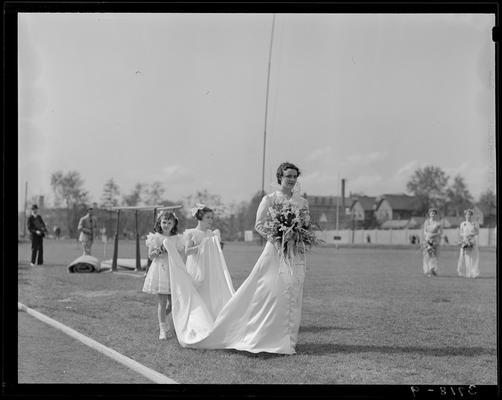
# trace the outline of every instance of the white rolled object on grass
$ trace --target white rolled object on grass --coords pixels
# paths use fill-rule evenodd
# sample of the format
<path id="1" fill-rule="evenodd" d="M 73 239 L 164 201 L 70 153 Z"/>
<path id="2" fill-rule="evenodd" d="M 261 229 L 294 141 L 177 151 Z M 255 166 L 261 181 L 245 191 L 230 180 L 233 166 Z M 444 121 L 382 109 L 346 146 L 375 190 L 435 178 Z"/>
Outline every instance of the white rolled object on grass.
<path id="1" fill-rule="evenodd" d="M 118 268 L 122 268 L 128 270 L 135 270 L 136 268 L 136 259 L 118 258 L 117 261 L 117 266 Z M 112 267 L 112 259 L 108 260 L 105 260 L 101 262 L 101 269 L 111 269 Z M 148 260 L 146 259 L 140 259 L 140 264 L 143 269 L 146 269 L 148 266 Z"/>
<path id="2" fill-rule="evenodd" d="M 97 258 L 89 255 L 83 255 L 72 261 L 68 266 L 68 272 L 73 273 L 85 273 L 100 272 L 104 269 L 100 264 Z"/>

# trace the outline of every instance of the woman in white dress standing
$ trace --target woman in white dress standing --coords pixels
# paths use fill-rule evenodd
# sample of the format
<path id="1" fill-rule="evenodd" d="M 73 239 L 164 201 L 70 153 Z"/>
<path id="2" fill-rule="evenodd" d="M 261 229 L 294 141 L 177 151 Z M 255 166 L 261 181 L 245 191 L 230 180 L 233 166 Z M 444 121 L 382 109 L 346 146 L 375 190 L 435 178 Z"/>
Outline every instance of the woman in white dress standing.
<path id="1" fill-rule="evenodd" d="M 439 254 L 439 246 L 442 235 L 442 227 L 440 222 L 437 218 L 438 210 L 435 208 L 430 208 L 428 211 L 429 218 L 424 223 L 424 227 L 423 232 L 424 236 L 423 245 L 423 271 L 425 275 L 429 277 L 432 275 L 437 276 L 439 265 L 438 266 Z"/>
<path id="2" fill-rule="evenodd" d="M 195 228 L 185 230 L 183 236 L 185 243 L 185 252 L 187 256 L 186 265 L 187 272 L 191 275 L 194 284 L 203 300 L 206 304 L 214 317 L 218 314 L 221 309 L 235 293 L 232 282 L 221 247 L 221 235 L 219 229 L 211 230 L 214 218 L 214 213 L 212 209 L 202 204 L 198 204 L 192 210 L 192 215 L 198 222 Z"/>
<path id="3" fill-rule="evenodd" d="M 477 278 L 479 275 L 479 247 L 478 243 L 479 227 L 477 223 L 472 220 L 473 214 L 473 209 L 468 209 L 464 211 L 465 219 L 460 225 L 459 232 L 460 230 L 460 253 L 457 268 L 458 275 L 469 278 Z"/>
<path id="4" fill-rule="evenodd" d="M 248 277 L 214 319 L 205 302 L 194 287 L 189 275 L 184 269 L 180 259 L 172 261 L 180 267 L 171 269 L 173 293 L 173 318 L 178 339 L 182 347 L 212 349 L 234 349 L 254 353 L 265 352 L 283 354 L 295 354 L 302 311 L 303 286 L 305 275 L 305 259 L 303 255 L 297 255 L 288 261 L 283 257 L 277 247 L 269 240 Z M 282 163 L 277 170 L 277 181 L 281 185 L 280 190 L 264 196 L 257 211 L 255 230 L 268 239 L 265 226 L 271 219 L 269 212 L 273 204 L 287 204 L 299 208 L 308 217 L 308 205 L 307 200 L 293 193 L 300 171 L 296 166 L 290 163 Z"/>

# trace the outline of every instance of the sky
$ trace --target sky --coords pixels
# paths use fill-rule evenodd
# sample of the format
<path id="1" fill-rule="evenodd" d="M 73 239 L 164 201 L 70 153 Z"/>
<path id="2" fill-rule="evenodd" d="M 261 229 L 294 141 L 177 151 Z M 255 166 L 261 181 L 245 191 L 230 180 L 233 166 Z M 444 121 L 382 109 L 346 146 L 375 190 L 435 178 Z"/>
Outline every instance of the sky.
<path id="1" fill-rule="evenodd" d="M 124 195 L 130 193 L 136 183 L 162 182 L 166 198 L 175 201 L 203 189 L 220 196 L 225 203 L 247 200 L 261 188 L 268 68 L 273 14 L 218 14 L 20 13 L 18 21 L 18 102 L 19 108 L 18 207 L 23 210 L 26 183 L 29 197 L 42 194 L 51 203 L 50 175 L 56 171 L 78 170 L 93 201 L 100 202 L 104 184 L 112 177 Z M 266 132 L 265 191 L 276 190 L 275 172 L 280 162 L 291 161 L 301 168 L 300 190 L 311 195 L 339 195 L 341 177 L 347 180 L 346 191 L 373 195 L 406 192 L 406 183 L 416 169 L 430 164 L 441 168 L 452 178 L 461 173 L 475 199 L 486 189 L 495 189 L 495 46 L 490 37 L 495 21 L 494 14 L 276 14 L 272 46 Z"/>

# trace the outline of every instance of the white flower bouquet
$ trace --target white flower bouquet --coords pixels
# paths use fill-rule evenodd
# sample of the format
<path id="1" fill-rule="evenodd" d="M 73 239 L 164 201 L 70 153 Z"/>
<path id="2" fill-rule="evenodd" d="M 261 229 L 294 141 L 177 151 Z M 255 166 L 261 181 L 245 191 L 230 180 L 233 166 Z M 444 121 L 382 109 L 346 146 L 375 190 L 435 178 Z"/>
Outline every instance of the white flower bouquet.
<path id="1" fill-rule="evenodd" d="M 461 249 L 468 250 L 472 250 L 472 249 L 474 246 L 474 241 L 472 237 L 468 236 L 461 241 L 460 240 L 459 246 L 460 244 Z"/>
<path id="2" fill-rule="evenodd" d="M 264 223 L 263 228 L 268 240 L 273 243 L 283 259 L 287 259 L 291 260 L 292 257 L 299 254 L 304 254 L 314 246 L 323 244 L 324 242 L 316 237 L 314 228 L 310 223 L 310 217 L 307 209 L 301 209 L 290 202 L 286 201 L 276 202 L 268 209 L 269 219 Z"/>
<path id="3" fill-rule="evenodd" d="M 146 241 L 146 246 L 152 249 L 150 253 L 152 258 L 152 259 L 159 256 L 161 254 L 167 252 L 167 249 L 164 247 L 163 242 L 165 238 L 164 236 L 159 233 L 154 233 L 150 232 L 147 236 Z"/>
<path id="4" fill-rule="evenodd" d="M 427 239 L 423 244 L 423 251 L 429 255 L 431 257 L 436 255 L 437 251 L 437 243 L 436 243 L 431 239 Z"/>

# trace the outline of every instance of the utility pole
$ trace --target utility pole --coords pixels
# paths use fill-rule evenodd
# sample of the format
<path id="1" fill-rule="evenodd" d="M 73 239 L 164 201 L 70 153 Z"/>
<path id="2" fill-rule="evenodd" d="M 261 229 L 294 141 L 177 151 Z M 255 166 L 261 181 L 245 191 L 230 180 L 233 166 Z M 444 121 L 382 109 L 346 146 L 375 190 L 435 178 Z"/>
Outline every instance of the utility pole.
<path id="1" fill-rule="evenodd" d="M 339 187 L 340 178 L 338 174 L 338 181 L 337 179 L 338 189 L 337 201 L 336 210 L 336 230 L 338 234 L 339 226 L 339 216 L 340 190 L 340 185 Z"/>
<path id="2" fill-rule="evenodd" d="M 339 213 L 340 193 L 340 186 L 339 184 L 340 180 L 340 176 L 338 173 L 337 183 L 338 187 L 338 191 L 336 209 L 336 234 L 335 248 L 338 249 L 338 238 L 341 238 L 339 234 Z"/>
<path id="3" fill-rule="evenodd" d="M 27 200 L 28 183 L 29 182 L 25 181 L 25 195 L 24 208 L 23 212 L 24 214 L 23 233 L 23 238 L 27 237 L 26 236 L 26 218 Z"/>

